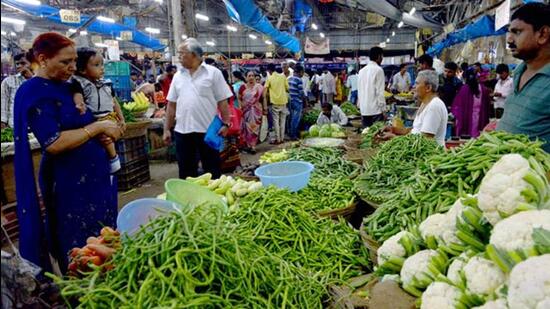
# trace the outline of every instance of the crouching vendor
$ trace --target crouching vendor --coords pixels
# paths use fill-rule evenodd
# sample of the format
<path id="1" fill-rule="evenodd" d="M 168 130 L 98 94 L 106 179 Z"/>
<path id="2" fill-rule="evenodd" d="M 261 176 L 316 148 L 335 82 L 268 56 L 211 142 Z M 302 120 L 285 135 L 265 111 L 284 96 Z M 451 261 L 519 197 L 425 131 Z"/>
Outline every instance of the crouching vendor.
<path id="1" fill-rule="evenodd" d="M 348 119 L 344 112 L 338 106 L 327 103 L 322 103 L 322 112 L 319 116 L 316 124 L 319 126 L 326 124 L 334 123 L 343 126 L 348 123 Z"/>

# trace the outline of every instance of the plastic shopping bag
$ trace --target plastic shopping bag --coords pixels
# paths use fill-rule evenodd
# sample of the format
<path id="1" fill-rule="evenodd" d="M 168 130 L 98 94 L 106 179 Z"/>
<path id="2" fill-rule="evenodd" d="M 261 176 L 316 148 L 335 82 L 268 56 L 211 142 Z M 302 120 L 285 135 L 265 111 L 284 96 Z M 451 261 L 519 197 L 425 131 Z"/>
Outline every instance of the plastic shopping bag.
<path id="1" fill-rule="evenodd" d="M 241 110 L 237 108 L 231 103 L 228 107 L 230 115 L 230 127 L 229 127 L 227 132 L 227 136 L 235 136 L 240 134 L 241 128 L 242 117 L 242 112 Z M 221 113 L 219 116 L 221 117 Z"/>
<path id="2" fill-rule="evenodd" d="M 205 143 L 210 147 L 220 152 L 223 150 L 224 146 L 224 137 L 219 135 L 218 133 L 222 126 L 223 126 L 223 122 L 221 120 L 218 116 L 215 116 L 212 122 L 208 128 L 204 139 Z"/>
<path id="3" fill-rule="evenodd" d="M 266 115 L 262 115 L 262 120 L 260 128 L 259 140 L 260 142 L 264 142 L 266 140 L 268 133 L 268 119 Z"/>

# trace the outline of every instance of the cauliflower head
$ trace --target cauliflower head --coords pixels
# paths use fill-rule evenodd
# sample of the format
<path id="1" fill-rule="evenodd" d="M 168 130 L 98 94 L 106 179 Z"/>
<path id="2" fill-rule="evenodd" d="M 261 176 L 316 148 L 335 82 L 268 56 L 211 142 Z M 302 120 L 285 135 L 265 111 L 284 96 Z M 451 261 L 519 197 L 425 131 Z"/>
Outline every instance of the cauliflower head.
<path id="1" fill-rule="evenodd" d="M 437 213 L 427 217 L 419 226 L 420 235 L 426 243 L 429 248 L 434 249 L 438 248 L 437 241 L 442 238 L 442 236 L 446 229 L 448 224 L 447 216 L 441 213 Z"/>
<path id="2" fill-rule="evenodd" d="M 494 226 L 489 243 L 499 249 L 508 251 L 519 250 L 528 250 L 536 246 L 532 236 L 534 228 L 542 228 L 550 231 L 550 210 L 532 210 L 517 213 L 499 222 Z"/>
<path id="3" fill-rule="evenodd" d="M 461 285 L 462 281 L 462 276 L 461 278 L 460 272 L 464 267 L 470 258 L 467 253 L 462 253 L 462 254 L 454 258 L 448 268 L 447 273 L 447 278 L 453 282 L 454 284 Z"/>
<path id="4" fill-rule="evenodd" d="M 378 256 L 377 261 L 378 261 L 378 265 L 382 265 L 392 257 L 397 257 L 402 258 L 406 257 L 407 251 L 400 242 L 401 238 L 406 235 L 412 237 L 411 233 L 407 231 L 402 231 L 389 238 L 378 248 L 377 252 Z"/>
<path id="5" fill-rule="evenodd" d="M 484 304 L 480 306 L 472 307 L 472 309 L 508 309 L 507 303 L 506 299 L 497 299 L 495 300 L 489 301 Z"/>
<path id="6" fill-rule="evenodd" d="M 505 273 L 493 262 L 491 260 L 485 259 L 479 256 L 473 256 L 466 264 L 463 268 L 464 273 L 468 290 L 472 293 L 486 295 L 490 294 L 505 282 L 506 278 Z"/>
<path id="7" fill-rule="evenodd" d="M 462 294 L 460 290 L 453 286 L 443 282 L 432 282 L 428 287 L 422 295 L 421 302 L 421 309 L 456 309 L 456 303 Z"/>
<path id="8" fill-rule="evenodd" d="M 446 257 L 435 250 L 427 249 L 418 252 L 406 259 L 401 270 L 400 275 L 404 286 L 413 286 L 419 288 L 424 288 L 430 284 L 433 280 L 432 276 L 434 276 L 437 272 L 445 270 L 446 262 Z"/>
<path id="9" fill-rule="evenodd" d="M 530 258 L 516 265 L 511 271 L 508 284 L 508 296 L 507 298 L 509 309 L 546 309 L 550 303 L 550 254 L 546 254 L 539 256 Z"/>
<path id="10" fill-rule="evenodd" d="M 500 158 L 487 173 L 483 179 L 480 186 L 478 196 L 478 205 L 487 220 L 493 225 L 504 218 L 524 209 L 531 209 L 536 208 L 548 201 L 548 183 L 544 175 L 539 173 L 542 169 L 535 160 L 528 160 L 518 154 L 506 154 Z"/>

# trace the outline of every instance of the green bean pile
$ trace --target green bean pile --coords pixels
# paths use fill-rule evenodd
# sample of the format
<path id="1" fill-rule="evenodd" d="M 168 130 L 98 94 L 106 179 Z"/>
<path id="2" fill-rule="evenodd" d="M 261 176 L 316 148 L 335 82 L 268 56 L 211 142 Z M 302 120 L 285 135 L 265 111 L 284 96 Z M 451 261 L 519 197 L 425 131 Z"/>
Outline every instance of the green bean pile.
<path id="1" fill-rule="evenodd" d="M 315 166 L 315 168 L 312 174 L 315 177 L 319 176 L 321 177 L 344 178 L 353 178 L 360 172 L 361 166 L 353 162 L 345 160 L 343 157 L 344 154 L 342 150 L 331 148 L 316 148 L 305 147 L 301 148 L 293 148 L 288 151 L 289 156 L 287 160 L 298 160 L 310 162 Z"/>
<path id="2" fill-rule="evenodd" d="M 176 213 L 156 219 L 143 229 L 132 239 L 128 239 L 122 248 L 113 258 L 114 269 L 104 274 L 98 269 L 83 279 L 55 279 L 65 298 L 78 298 L 78 308 L 180 308 L 186 307 L 205 308 L 282 308 L 286 307 L 322 308 L 322 299 L 327 293 L 317 274 L 307 273 L 254 243 L 251 237 L 243 237 L 243 230 L 225 220 L 222 214 L 211 207 L 208 211 L 183 213 Z"/>
<path id="3" fill-rule="evenodd" d="M 268 251 L 297 266 L 303 268 L 309 273 L 315 273 L 324 278 L 324 283 L 342 283 L 342 281 L 361 274 L 368 270 L 368 255 L 360 240 L 359 234 L 343 220 L 336 222 L 330 219 L 313 216 L 309 210 L 310 206 L 305 205 L 295 198 L 294 194 L 286 190 L 271 187 L 250 194 L 240 200 L 239 209 L 234 213 L 230 215 L 230 220 L 236 223 L 242 237 L 248 238 Z"/>
<path id="4" fill-rule="evenodd" d="M 334 210 L 350 206 L 355 200 L 355 195 L 353 191 L 353 183 L 350 179 L 344 178 L 335 178 L 313 177 L 306 187 L 295 194 L 295 199 L 300 201 L 304 208 L 317 212 L 328 210 Z"/>
<path id="5" fill-rule="evenodd" d="M 357 193 L 366 200 L 379 203 L 384 202 L 399 186 L 403 185 L 403 179 L 409 179 L 416 171 L 418 164 L 427 158 L 435 154 L 443 152 L 443 148 L 439 146 L 433 139 L 429 139 L 419 134 L 406 134 L 408 135 L 399 136 L 383 144 L 378 153 L 370 160 L 366 162 L 365 172 L 358 177 L 355 182 L 355 188 Z"/>
<path id="6" fill-rule="evenodd" d="M 371 148 L 375 147 L 374 140 L 375 137 L 379 132 L 383 127 L 384 129 L 385 123 L 383 122 L 375 122 L 373 125 L 368 128 L 368 132 L 366 134 L 362 134 L 362 141 L 359 148 L 364 149 Z"/>
<path id="7" fill-rule="evenodd" d="M 510 153 L 518 153 L 526 156 L 533 156 L 542 163 L 546 170 L 550 170 L 550 156 L 542 150 L 540 141 L 530 141 L 526 135 L 517 135 L 501 132 L 493 132 L 488 134 L 483 134 L 477 139 L 469 142 L 446 153 L 433 155 L 420 165 L 417 172 L 408 179 L 403 179 L 403 185 L 394 193 L 388 197 L 386 202 L 371 215 L 364 220 L 365 232 L 379 241 L 383 241 L 400 231 L 414 226 L 420 223 L 431 214 L 446 212 L 461 194 L 472 194 L 476 192 L 485 174 L 502 155 Z"/>

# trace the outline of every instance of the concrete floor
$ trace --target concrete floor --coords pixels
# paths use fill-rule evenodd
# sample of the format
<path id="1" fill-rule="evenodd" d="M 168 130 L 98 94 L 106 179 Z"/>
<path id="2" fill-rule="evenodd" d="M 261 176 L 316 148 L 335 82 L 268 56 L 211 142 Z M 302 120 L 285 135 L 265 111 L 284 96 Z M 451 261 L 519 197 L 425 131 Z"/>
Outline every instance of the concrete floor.
<path id="1" fill-rule="evenodd" d="M 118 197 L 118 201 L 119 209 L 131 201 L 142 198 L 153 198 L 164 192 L 164 184 L 167 179 L 178 178 L 178 167 L 176 162 L 169 162 L 162 160 L 150 160 L 150 169 L 151 179 L 145 183 L 138 187 L 125 192 L 119 192 Z M 275 146 L 268 143 L 262 143 L 256 147 L 257 153 L 253 155 L 243 152 L 240 155 L 241 165 L 257 164 L 261 155 L 267 151 L 275 149 L 280 149 L 291 146 L 289 143 Z"/>

